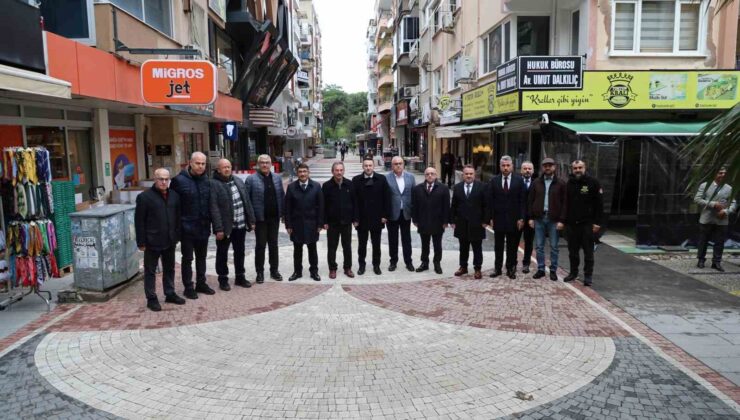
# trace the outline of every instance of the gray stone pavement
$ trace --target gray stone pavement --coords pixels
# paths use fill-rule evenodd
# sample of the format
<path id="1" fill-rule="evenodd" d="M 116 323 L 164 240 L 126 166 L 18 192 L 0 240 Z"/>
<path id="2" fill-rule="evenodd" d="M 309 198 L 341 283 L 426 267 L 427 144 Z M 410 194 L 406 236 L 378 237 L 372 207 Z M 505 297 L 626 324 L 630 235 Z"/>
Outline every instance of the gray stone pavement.
<path id="1" fill-rule="evenodd" d="M 47 312 L 47 306 L 45 302 L 37 296 L 32 294 L 27 296 L 0 312 L 0 340 L 12 334 L 20 328 L 36 319 Z M 56 307 L 57 295 L 58 291 L 72 288 L 74 278 L 72 273 L 61 278 L 48 280 L 41 288 L 41 290 L 52 292 L 51 310 Z M 16 292 L 12 291 L 10 293 L 0 294 L 0 301 Z"/>

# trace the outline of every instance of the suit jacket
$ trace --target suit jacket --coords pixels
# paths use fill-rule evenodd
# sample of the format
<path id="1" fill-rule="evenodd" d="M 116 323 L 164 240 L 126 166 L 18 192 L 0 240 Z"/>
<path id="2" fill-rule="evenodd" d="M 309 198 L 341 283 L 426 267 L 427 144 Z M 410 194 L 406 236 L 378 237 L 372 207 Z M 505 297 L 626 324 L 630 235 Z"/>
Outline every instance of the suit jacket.
<path id="1" fill-rule="evenodd" d="M 322 189 L 324 197 L 325 208 L 324 217 L 324 224 L 350 224 L 357 220 L 355 218 L 356 210 L 354 187 L 349 179 L 344 178 L 339 186 L 334 179 L 331 178 L 323 184 Z"/>
<path id="2" fill-rule="evenodd" d="M 526 192 L 525 185 L 521 176 L 513 174 L 509 176 L 509 188 L 508 192 L 504 192 L 502 185 L 502 175 L 497 175 L 490 181 L 489 185 L 488 200 L 489 218 L 493 220 L 493 227 L 494 231 L 504 233 L 517 231 L 516 221 L 526 219 Z"/>
<path id="3" fill-rule="evenodd" d="M 166 201 L 163 196 L 157 189 L 153 187 L 138 195 L 136 199 L 135 222 L 136 241 L 138 247 L 144 246 L 148 249 L 154 251 L 162 251 L 175 246 L 180 239 L 181 227 L 181 203 L 178 193 L 170 188 Z"/>
<path id="4" fill-rule="evenodd" d="M 450 202 L 449 187 L 435 180 L 434 186 L 431 193 L 427 192 L 426 182 L 420 183 L 414 187 L 412 197 L 412 218 L 417 227 L 419 234 L 438 235 L 444 232 L 443 225 L 448 223 L 449 219 Z"/>
<path id="5" fill-rule="evenodd" d="M 413 175 L 405 171 L 404 170 L 403 177 L 405 186 L 402 195 L 400 192 L 396 177 L 393 171 L 385 175 L 390 188 L 390 220 L 396 221 L 401 210 L 401 202 L 403 202 L 403 218 L 406 220 L 410 220 L 412 216 L 412 191 L 415 184 L 415 179 Z"/>
<path id="6" fill-rule="evenodd" d="M 470 195 L 466 197 L 465 190 L 465 182 L 460 182 L 453 187 L 452 201 L 450 213 L 450 223 L 455 225 L 454 236 L 462 240 L 477 241 L 484 239 L 486 236 L 486 231 L 482 224 L 488 223 L 487 218 L 485 184 L 479 181 L 474 181 L 471 190 Z"/>
<path id="7" fill-rule="evenodd" d="M 288 186 L 285 196 L 285 201 L 284 205 L 285 213 L 285 223 L 286 229 L 294 229 L 290 237 L 293 242 L 299 244 L 309 244 L 317 242 L 319 238 L 318 227 L 323 226 L 324 218 L 324 200 L 321 186 L 318 182 L 309 180 L 308 185 L 305 191 L 300 187 L 300 181 L 296 180 Z"/>
<path id="8" fill-rule="evenodd" d="M 388 219 L 390 211 L 390 190 L 386 177 L 374 172 L 371 183 L 365 180 L 365 174 L 362 173 L 352 178 L 355 192 L 356 216 L 354 219 L 359 223 L 358 229 L 367 230 L 382 230 L 384 225 L 381 221 L 382 218 Z"/>
<path id="9" fill-rule="evenodd" d="M 729 215 L 733 213 L 737 210 L 737 203 L 733 196 L 733 190 L 730 185 L 724 184 L 720 190 L 716 192 L 718 186 L 713 180 L 709 186 L 707 182 L 701 184 L 694 198 L 695 203 L 700 206 L 700 216 L 699 223 L 703 224 L 729 225 Z M 724 218 L 719 218 L 718 211 L 713 206 L 718 202 L 724 203 L 727 214 Z"/>

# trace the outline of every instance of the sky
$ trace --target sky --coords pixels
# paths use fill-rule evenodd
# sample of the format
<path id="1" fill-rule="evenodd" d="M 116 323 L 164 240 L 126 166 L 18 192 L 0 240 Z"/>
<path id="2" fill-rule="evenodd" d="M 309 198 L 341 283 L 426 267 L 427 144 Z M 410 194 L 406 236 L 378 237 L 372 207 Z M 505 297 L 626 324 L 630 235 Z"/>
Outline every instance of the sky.
<path id="1" fill-rule="evenodd" d="M 348 93 L 367 91 L 367 68 L 366 33 L 369 20 L 374 17 L 374 0 L 313 0 L 319 21 L 322 37 L 323 81 L 324 85 L 333 84 L 339 85 Z"/>

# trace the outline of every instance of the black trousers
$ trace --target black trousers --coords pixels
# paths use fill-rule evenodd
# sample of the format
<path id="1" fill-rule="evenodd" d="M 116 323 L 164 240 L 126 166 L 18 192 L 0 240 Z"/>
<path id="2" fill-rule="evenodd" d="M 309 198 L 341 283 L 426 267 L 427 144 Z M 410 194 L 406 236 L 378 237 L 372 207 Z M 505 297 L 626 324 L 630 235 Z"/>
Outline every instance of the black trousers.
<path id="1" fill-rule="evenodd" d="M 400 229 L 401 242 L 403 253 L 404 264 L 412 264 L 412 256 L 411 237 L 410 230 L 411 220 L 405 220 L 401 210 L 401 214 L 397 220 L 393 221 L 388 221 L 387 225 L 388 231 L 389 251 L 390 263 L 395 265 L 398 261 L 398 245 L 399 231 Z"/>
<path id="2" fill-rule="evenodd" d="M 454 167 L 448 167 L 442 166 L 441 169 L 441 178 L 440 182 L 445 183 L 449 186 L 452 187 L 453 185 L 455 172 Z"/>
<path id="3" fill-rule="evenodd" d="M 566 231 L 568 245 L 570 265 L 570 270 L 571 274 L 578 274 L 580 262 L 580 250 L 583 249 L 584 259 L 584 276 L 591 277 L 593 273 L 594 263 L 594 237 L 591 223 L 580 223 L 582 224 L 571 225 L 567 226 Z"/>
<path id="4" fill-rule="evenodd" d="M 459 259 L 459 263 L 460 267 L 467 268 L 468 265 L 469 253 L 471 246 L 473 250 L 473 266 L 475 270 L 480 270 L 482 265 L 483 258 L 482 249 L 482 240 L 478 240 L 470 241 L 466 239 L 459 238 L 460 250 Z"/>
<path id="5" fill-rule="evenodd" d="M 316 242 L 309 244 L 305 244 L 308 249 L 309 269 L 309 273 L 318 273 L 318 264 L 317 243 Z M 294 262 L 294 273 L 302 273 L 303 269 L 303 243 L 293 243 L 294 250 L 293 254 Z"/>
<path id="6" fill-rule="evenodd" d="M 148 248 L 144 250 L 144 287 L 147 300 L 153 300 L 157 299 L 156 288 L 156 271 L 158 262 L 161 257 L 163 269 L 163 287 L 165 296 L 174 295 L 175 293 L 174 285 L 175 269 L 175 245 L 165 250 L 152 250 Z"/>
<path id="7" fill-rule="evenodd" d="M 255 268 L 257 273 L 264 273 L 265 251 L 266 245 L 269 249 L 269 264 L 271 273 L 278 271 L 279 264 L 278 241 L 278 235 L 280 220 L 276 219 L 268 219 L 262 222 L 256 222 L 255 227 L 256 244 L 255 255 Z"/>
<path id="8" fill-rule="evenodd" d="M 442 238 L 442 233 L 435 235 L 424 234 L 420 233 L 421 243 L 422 247 L 421 256 L 421 263 L 427 265 L 429 264 L 429 260 L 430 248 L 429 243 L 431 238 L 433 245 L 434 251 L 434 255 L 433 262 L 436 264 L 440 263 L 442 258 L 442 246 L 441 242 Z"/>
<path id="9" fill-rule="evenodd" d="M 381 250 L 380 245 L 382 229 L 374 230 L 358 229 L 358 262 L 360 267 L 365 267 L 366 263 L 367 245 L 368 237 L 371 237 L 372 247 L 372 263 L 373 267 L 380 266 L 381 258 Z"/>
<path id="10" fill-rule="evenodd" d="M 245 256 L 245 245 L 246 229 L 233 229 L 230 236 L 216 242 L 217 247 L 216 260 L 216 271 L 218 275 L 219 283 L 228 283 L 229 270 L 227 261 L 229 247 L 232 246 L 233 250 L 233 260 L 235 271 L 235 279 L 245 279 L 245 268 L 244 264 Z"/>
<path id="11" fill-rule="evenodd" d="M 524 253 L 522 261 L 522 266 L 527 268 L 530 264 L 531 257 L 533 252 L 533 247 L 535 232 L 535 230 L 525 223 L 523 230 L 519 231 L 520 235 L 520 238 L 523 237 L 524 243 Z M 516 241 L 519 242 L 519 240 Z"/>
<path id="12" fill-rule="evenodd" d="M 707 247 L 710 240 L 713 242 L 713 252 L 712 263 L 721 263 L 724 246 L 728 231 L 728 225 L 706 224 L 700 224 L 700 232 L 698 245 L 697 256 L 700 261 L 704 261 L 706 257 Z"/>
<path id="13" fill-rule="evenodd" d="M 504 248 L 506 251 L 506 266 L 507 270 L 512 270 L 516 268 L 518 246 L 519 242 L 520 233 L 518 230 L 513 232 L 495 232 L 494 236 L 495 238 L 495 260 L 494 267 L 496 271 L 501 271 L 503 264 Z"/>
<path id="14" fill-rule="evenodd" d="M 336 252 L 341 238 L 342 249 L 343 253 L 343 269 L 351 269 L 352 265 L 352 252 L 351 248 L 352 228 L 352 224 L 330 224 L 327 231 L 328 243 L 328 253 L 327 257 L 330 270 L 337 270 L 338 266 L 336 260 Z"/>
<path id="15" fill-rule="evenodd" d="M 192 263 L 195 256 L 196 276 L 196 284 L 206 284 L 206 261 L 208 249 L 208 239 L 198 240 L 187 237 L 183 237 L 181 243 L 181 275 L 183 284 L 186 290 L 194 288 L 192 278 L 193 276 Z"/>

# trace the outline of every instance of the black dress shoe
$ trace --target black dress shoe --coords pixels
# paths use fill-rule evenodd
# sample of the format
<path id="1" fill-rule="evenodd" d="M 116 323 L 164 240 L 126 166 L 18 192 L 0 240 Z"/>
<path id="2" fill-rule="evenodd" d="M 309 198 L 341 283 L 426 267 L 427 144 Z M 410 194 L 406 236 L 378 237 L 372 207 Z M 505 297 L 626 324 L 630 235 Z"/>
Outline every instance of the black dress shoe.
<path id="1" fill-rule="evenodd" d="M 219 288 L 224 291 L 230 291 L 231 289 L 231 288 L 228 283 L 229 282 L 222 282 L 224 283 L 219 283 Z"/>
<path id="2" fill-rule="evenodd" d="M 302 273 L 295 272 L 289 277 L 288 281 L 294 281 L 300 278 L 302 278 Z"/>
<path id="3" fill-rule="evenodd" d="M 165 301 L 167 303 L 171 303 L 179 305 L 182 305 L 186 303 L 185 299 L 175 294 L 170 295 L 166 296 Z"/>
<path id="4" fill-rule="evenodd" d="M 584 286 L 590 287 L 591 285 L 592 287 L 592 278 L 588 276 L 584 278 Z"/>
<path id="5" fill-rule="evenodd" d="M 261 273 L 257 273 L 255 281 L 258 284 L 263 284 L 264 282 L 264 274 L 260 272 Z"/>
<path id="6" fill-rule="evenodd" d="M 206 283 L 198 283 L 200 284 L 196 284 L 195 290 L 196 292 L 201 293 L 208 295 L 214 295 L 215 291 L 209 287 Z"/>
<path id="7" fill-rule="evenodd" d="M 360 265 L 357 272 L 358 275 L 363 275 L 365 272 L 365 267 L 364 265 Z"/>
<path id="8" fill-rule="evenodd" d="M 531 271 L 530 270 L 529 266 L 525 266 L 522 270 L 522 273 L 527 274 Z"/>
<path id="9" fill-rule="evenodd" d="M 438 264 L 434 264 L 434 270 L 436 274 L 442 274 L 443 272 L 440 264 L 436 263 Z"/>
<path id="10" fill-rule="evenodd" d="M 319 274 L 317 273 L 311 273 L 310 276 L 314 281 L 321 281 L 321 278 Z"/>
<path id="11" fill-rule="evenodd" d="M 184 296 L 189 299 L 198 299 L 198 295 L 196 291 L 193 289 L 186 289 L 184 292 Z"/>
<path id="12" fill-rule="evenodd" d="M 502 275 L 502 271 L 499 269 L 498 269 L 493 272 L 493 273 L 489 275 L 489 277 L 494 278 Z"/>
<path id="13" fill-rule="evenodd" d="M 558 278 L 556 270 L 551 270 L 550 273 L 550 279 L 553 281 L 558 281 Z"/>
<path id="14" fill-rule="evenodd" d="M 388 271 L 392 272 L 396 270 L 397 266 L 397 264 L 395 263 L 391 263 L 388 268 Z"/>
<path id="15" fill-rule="evenodd" d="M 700 259 L 697 263 L 697 267 L 702 269 L 705 268 L 705 261 L 701 260 Z"/>
<path id="16" fill-rule="evenodd" d="M 380 266 L 374 266 L 373 269 L 374 274 L 379 275 L 383 274 L 382 273 Z"/>
<path id="17" fill-rule="evenodd" d="M 251 283 L 248 280 L 244 279 L 237 279 L 234 284 L 236 285 L 234 286 L 241 286 L 239 287 L 249 288 L 251 287 Z"/>
<path id="18" fill-rule="evenodd" d="M 725 272 L 725 271 L 719 262 L 715 262 L 717 263 L 712 263 L 711 268 L 716 270 L 720 272 Z"/>
<path id="19" fill-rule="evenodd" d="M 147 301 L 147 308 L 151 310 L 152 311 L 157 312 L 162 310 L 161 306 L 158 301 L 157 299 L 152 299 Z"/>
<path id="20" fill-rule="evenodd" d="M 511 270 L 507 270 L 507 277 L 509 277 L 511 279 L 515 279 L 517 278 L 515 273 L 515 269 L 509 269 Z"/>
<path id="21" fill-rule="evenodd" d="M 533 279 L 537 279 L 542 278 L 546 276 L 546 273 L 543 271 L 539 270 L 533 275 Z"/>
<path id="22" fill-rule="evenodd" d="M 271 272 L 270 276 L 271 278 L 272 279 L 276 281 L 282 281 L 283 279 L 282 275 L 279 272 L 275 271 L 276 272 Z"/>
<path id="23" fill-rule="evenodd" d="M 406 269 L 411 272 L 414 272 L 415 271 L 415 267 L 410 263 L 408 264 L 406 264 Z"/>
<path id="24" fill-rule="evenodd" d="M 570 282 L 574 280 L 578 277 L 578 273 L 571 273 L 562 280 L 565 282 Z"/>
<path id="25" fill-rule="evenodd" d="M 417 273 L 420 272 L 427 271 L 429 268 L 428 264 L 423 263 L 415 270 Z"/>

